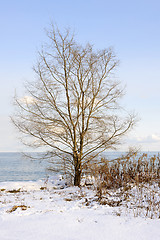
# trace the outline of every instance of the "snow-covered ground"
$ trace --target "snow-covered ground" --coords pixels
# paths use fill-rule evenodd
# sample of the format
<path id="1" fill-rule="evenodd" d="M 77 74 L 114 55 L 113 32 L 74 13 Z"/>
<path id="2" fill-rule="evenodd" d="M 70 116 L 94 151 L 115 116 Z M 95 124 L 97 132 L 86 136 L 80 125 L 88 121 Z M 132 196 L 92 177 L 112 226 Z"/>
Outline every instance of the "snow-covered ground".
<path id="1" fill-rule="evenodd" d="M 33 182 L 4 182 L 0 183 L 0 240 L 82 240 L 99 240 L 103 239 L 114 240 L 152 240 L 150 239 L 159 240 L 160 238 L 160 219 L 153 219 L 141 217 L 134 217 L 134 212 L 127 210 L 124 206 L 120 207 L 112 207 L 107 204 L 105 205 L 101 205 L 96 201 L 95 192 L 85 187 L 80 188 L 76 187 L 65 187 L 64 182 L 56 179 L 48 182 L 41 181 Z"/>

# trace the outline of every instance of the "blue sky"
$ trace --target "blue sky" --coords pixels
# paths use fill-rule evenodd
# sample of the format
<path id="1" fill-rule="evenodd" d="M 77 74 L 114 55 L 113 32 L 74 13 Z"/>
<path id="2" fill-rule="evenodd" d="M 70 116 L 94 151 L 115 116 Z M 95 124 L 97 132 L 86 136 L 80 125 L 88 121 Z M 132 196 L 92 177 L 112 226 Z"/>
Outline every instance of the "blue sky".
<path id="1" fill-rule="evenodd" d="M 126 87 L 126 95 L 123 100 L 124 106 L 128 109 L 135 110 L 141 119 L 134 130 L 128 135 L 128 144 L 137 146 L 141 146 L 141 150 L 152 151 L 160 151 L 160 49 L 160 2 L 154 0 L 150 1 L 144 0 L 127 1 L 119 0 L 112 1 L 104 0 L 83 0 L 79 1 L 71 0 L 44 0 L 29 0 L 25 1 L 17 0 L 8 0 L 4 1 L 0 1 L 0 82 L 0 151 L 18 151 L 23 149 L 18 140 L 13 127 L 10 122 L 9 117 L 13 112 L 12 99 L 15 89 L 21 92 L 24 80 L 34 80 L 34 75 L 32 67 L 36 60 L 38 50 L 47 39 L 44 29 L 49 27 L 51 21 L 55 22 L 60 29 L 68 27 L 75 31 L 78 43 L 84 44 L 90 42 L 95 45 L 95 48 L 101 49 L 113 46 L 117 56 L 120 60 L 120 65 L 117 71 L 117 77 Z"/>

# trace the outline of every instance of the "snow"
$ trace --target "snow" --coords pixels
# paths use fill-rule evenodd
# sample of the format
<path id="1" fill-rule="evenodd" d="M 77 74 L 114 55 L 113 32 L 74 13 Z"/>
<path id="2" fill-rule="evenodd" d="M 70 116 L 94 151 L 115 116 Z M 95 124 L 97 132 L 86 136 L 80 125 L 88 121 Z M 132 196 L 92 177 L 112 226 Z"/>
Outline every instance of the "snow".
<path id="1" fill-rule="evenodd" d="M 122 208 L 105 205 L 100 205 L 95 199 L 95 194 L 92 190 L 85 187 L 81 188 L 75 187 L 66 187 L 65 182 L 61 179 L 53 179 L 48 181 L 26 182 L 4 182 L 0 183 L 0 240 L 50 240 L 99 240 L 103 239 L 116 240 L 152 240 L 150 239 L 159 240 L 160 238 L 160 219 L 153 219 L 141 217 L 134 217 L 133 214 L 126 211 Z M 26 206 L 24 211 L 22 206 Z M 15 210 L 12 208 L 16 206 Z"/>

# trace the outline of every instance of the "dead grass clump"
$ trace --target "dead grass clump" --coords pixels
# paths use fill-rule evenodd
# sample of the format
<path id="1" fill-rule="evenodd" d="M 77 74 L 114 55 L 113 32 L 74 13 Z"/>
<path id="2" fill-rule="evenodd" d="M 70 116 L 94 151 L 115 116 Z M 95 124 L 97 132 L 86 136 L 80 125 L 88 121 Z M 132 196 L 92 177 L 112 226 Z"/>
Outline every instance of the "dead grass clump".
<path id="1" fill-rule="evenodd" d="M 16 205 L 14 206 L 9 210 L 6 212 L 11 213 L 15 211 L 19 208 L 22 208 L 20 209 L 24 211 L 25 210 L 27 210 L 27 208 L 30 208 L 24 205 L 17 205 L 19 206 Z"/>
<path id="2" fill-rule="evenodd" d="M 47 187 L 40 187 L 40 190 L 47 190 Z"/>
<path id="3" fill-rule="evenodd" d="M 64 198 L 64 200 L 68 202 L 73 201 L 71 198 Z"/>
<path id="4" fill-rule="evenodd" d="M 87 168 L 89 169 L 88 174 L 90 178 L 94 179 L 94 187 L 96 191 L 97 200 L 98 200 L 100 204 L 106 205 L 113 206 L 125 205 L 128 209 L 133 209 L 134 216 L 143 216 L 151 218 L 160 218 L 160 195 L 159 191 L 160 183 L 160 155 L 148 156 L 147 154 L 133 153 L 133 152 L 126 155 L 113 160 L 103 159 L 98 163 L 94 163 L 88 164 Z"/>
<path id="5" fill-rule="evenodd" d="M 113 189 L 117 189 L 123 186 L 126 191 L 130 188 L 130 184 L 134 184 L 139 185 L 137 184 L 144 183 L 153 184 L 154 182 L 158 183 L 159 186 L 160 184 L 160 158 L 159 154 L 154 156 L 150 157 L 146 154 L 142 154 L 132 153 L 132 154 L 120 157 L 116 159 L 110 161 L 106 159 L 102 158 L 100 162 L 98 164 L 94 162 L 95 163 L 88 164 L 89 173 L 95 180 L 95 182 L 99 191 L 99 188 Z"/>
<path id="6" fill-rule="evenodd" d="M 20 187 L 19 189 L 16 190 L 16 189 L 6 191 L 9 193 L 19 193 L 21 189 Z"/>
<path id="7" fill-rule="evenodd" d="M 1 192 L 5 191 L 7 189 L 2 189 L 4 188 L 0 189 Z"/>

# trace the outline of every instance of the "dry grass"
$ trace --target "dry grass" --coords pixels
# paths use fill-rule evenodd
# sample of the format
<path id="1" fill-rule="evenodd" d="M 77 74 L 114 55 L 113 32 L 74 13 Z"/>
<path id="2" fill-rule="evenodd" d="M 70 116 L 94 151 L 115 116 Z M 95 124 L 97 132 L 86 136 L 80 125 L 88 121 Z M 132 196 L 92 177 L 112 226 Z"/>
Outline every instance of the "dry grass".
<path id="1" fill-rule="evenodd" d="M 28 209 L 26 208 L 30 208 L 24 205 L 17 205 L 19 206 L 15 205 L 11 208 L 11 209 L 6 212 L 11 213 L 15 211 L 19 208 L 23 211 Z"/>
<path id="2" fill-rule="evenodd" d="M 6 192 L 11 193 L 18 193 L 22 190 L 20 188 L 18 189 L 9 190 Z"/>
<path id="3" fill-rule="evenodd" d="M 91 175 L 95 178 L 97 183 L 99 181 L 102 188 L 104 188 L 104 187 L 108 189 L 114 188 L 125 187 L 130 183 L 134 183 L 137 185 L 141 183 L 147 183 L 151 184 L 155 182 L 157 182 L 160 187 L 160 157 L 159 155 L 150 157 L 146 154 L 142 154 L 138 156 L 137 153 L 135 153 L 125 159 L 124 158 L 124 157 L 116 159 L 115 161 L 110 161 L 106 159 L 102 158 L 99 164 L 95 163 L 88 165 L 89 171 Z"/>
<path id="4" fill-rule="evenodd" d="M 93 163 L 87 166 L 88 172 L 87 172 L 91 179 L 94 179 L 94 187 L 96 191 L 97 200 L 98 200 L 100 204 L 112 206 L 120 206 L 122 205 L 126 207 L 127 211 L 132 211 L 135 216 L 142 216 L 152 218 L 160 218 L 160 155 L 148 156 L 147 154 L 133 153 L 127 155 L 111 161 L 103 158 L 99 164 Z"/>

